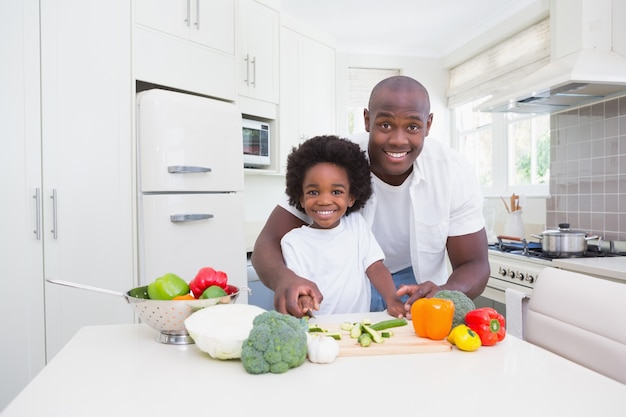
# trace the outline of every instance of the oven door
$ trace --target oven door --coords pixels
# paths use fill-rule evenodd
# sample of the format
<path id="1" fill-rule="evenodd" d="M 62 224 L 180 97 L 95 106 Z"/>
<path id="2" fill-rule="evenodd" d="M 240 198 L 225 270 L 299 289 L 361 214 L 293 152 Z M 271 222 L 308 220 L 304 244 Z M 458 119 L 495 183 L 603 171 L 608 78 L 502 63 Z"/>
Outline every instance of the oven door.
<path id="1" fill-rule="evenodd" d="M 492 281 L 495 281 L 491 277 L 485 289 L 481 295 L 477 297 L 473 300 L 477 308 L 485 307 L 489 307 L 493 308 L 501 314 L 506 317 L 505 290 L 501 288 L 496 285 L 492 285 Z"/>
<path id="2" fill-rule="evenodd" d="M 476 307 L 492 307 L 506 318 L 506 313 L 505 292 L 507 288 L 512 288 L 530 295 L 533 289 L 522 285 L 518 285 L 512 282 L 497 278 L 490 277 L 486 287 L 482 294 L 474 300 Z"/>

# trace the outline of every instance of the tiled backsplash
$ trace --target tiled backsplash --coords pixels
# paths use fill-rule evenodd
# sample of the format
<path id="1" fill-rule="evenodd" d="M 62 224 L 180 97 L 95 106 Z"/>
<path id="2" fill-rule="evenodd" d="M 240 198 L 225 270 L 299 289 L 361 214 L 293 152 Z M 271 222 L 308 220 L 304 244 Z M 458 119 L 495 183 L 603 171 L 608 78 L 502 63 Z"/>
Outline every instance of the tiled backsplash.
<path id="1" fill-rule="evenodd" d="M 587 231 L 601 236 L 607 240 L 615 240 L 626 241 L 626 95 L 599 103 L 556 114 L 551 117 L 551 161 L 550 198 L 546 204 L 546 227 L 557 227 L 559 223 L 570 223 L 572 228 Z"/>

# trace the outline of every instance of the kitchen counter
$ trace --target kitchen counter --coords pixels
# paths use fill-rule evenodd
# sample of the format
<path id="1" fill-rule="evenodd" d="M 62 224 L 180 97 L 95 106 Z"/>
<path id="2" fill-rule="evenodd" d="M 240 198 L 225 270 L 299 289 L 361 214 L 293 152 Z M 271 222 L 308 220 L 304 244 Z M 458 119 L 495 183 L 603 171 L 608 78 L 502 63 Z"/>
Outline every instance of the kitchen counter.
<path id="1" fill-rule="evenodd" d="M 618 256 L 614 257 L 590 258 L 576 258 L 554 259 L 552 262 L 553 266 L 559 268 L 609 279 L 626 283 L 626 256 Z"/>
<path id="2" fill-rule="evenodd" d="M 155 342 L 156 332 L 143 324 L 84 327 L 1 414 L 2 417 L 29 416 L 90 417 L 131 416 L 256 415 L 269 412 L 273 415 L 316 416 L 320 414 L 337 414 L 332 408 L 363 410 L 372 415 L 400 415 L 409 414 L 449 416 L 554 415 L 581 415 L 624 416 L 626 386 L 510 335 L 500 344 L 473 352 L 452 351 L 398 355 L 340 357 L 332 364 L 313 364 L 308 362 L 283 374 L 247 375 L 239 360 L 223 361 L 212 359 L 194 345 L 176 346 Z M 317 317 L 318 323 L 326 323 L 359 320 L 358 316 L 340 316 Z M 389 317 L 384 313 L 373 313 L 367 316 L 374 321 Z"/>

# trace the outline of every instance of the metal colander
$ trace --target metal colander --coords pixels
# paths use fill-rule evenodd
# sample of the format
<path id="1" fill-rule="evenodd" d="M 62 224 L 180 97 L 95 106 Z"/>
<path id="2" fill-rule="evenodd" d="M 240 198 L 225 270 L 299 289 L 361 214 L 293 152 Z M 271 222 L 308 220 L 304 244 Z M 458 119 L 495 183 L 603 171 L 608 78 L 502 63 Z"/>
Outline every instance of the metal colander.
<path id="1" fill-rule="evenodd" d="M 193 340 L 189 335 L 184 324 L 185 319 L 198 310 L 218 304 L 229 304 L 235 302 L 240 292 L 239 288 L 230 285 L 229 295 L 217 298 L 186 300 L 154 300 L 135 297 L 130 293 L 136 293 L 138 289 L 132 289 L 125 293 L 100 288 L 71 282 L 53 279 L 45 279 L 50 283 L 123 297 L 133 308 L 140 320 L 158 332 L 157 341 L 169 344 L 194 344 Z M 244 289 L 250 292 L 249 287 L 241 287 Z"/>

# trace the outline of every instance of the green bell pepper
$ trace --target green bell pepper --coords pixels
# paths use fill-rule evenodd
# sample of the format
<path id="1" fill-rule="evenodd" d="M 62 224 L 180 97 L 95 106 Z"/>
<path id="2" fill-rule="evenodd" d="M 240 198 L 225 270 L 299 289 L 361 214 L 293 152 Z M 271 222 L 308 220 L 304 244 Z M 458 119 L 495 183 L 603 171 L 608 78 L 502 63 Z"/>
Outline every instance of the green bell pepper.
<path id="1" fill-rule="evenodd" d="M 185 295 L 189 293 L 189 287 L 186 281 L 175 274 L 171 273 L 166 273 L 148 285 L 148 294 L 150 299 L 161 300 L 170 300 L 177 296 Z"/>

